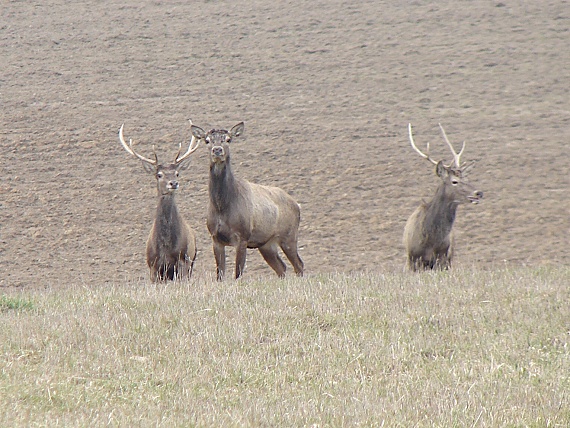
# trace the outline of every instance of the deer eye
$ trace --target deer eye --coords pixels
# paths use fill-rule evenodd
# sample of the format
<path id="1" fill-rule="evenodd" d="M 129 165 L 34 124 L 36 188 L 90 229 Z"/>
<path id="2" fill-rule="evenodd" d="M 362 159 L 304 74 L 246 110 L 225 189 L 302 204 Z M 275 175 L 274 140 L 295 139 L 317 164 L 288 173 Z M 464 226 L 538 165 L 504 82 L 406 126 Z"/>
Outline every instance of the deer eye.
<path id="1" fill-rule="evenodd" d="M 179 172 L 177 170 L 175 173 L 176 178 L 177 177 L 179 176 Z"/>
<path id="2" fill-rule="evenodd" d="M 161 172 L 159 172 L 156 174 L 158 179 L 163 178 L 164 174 Z"/>
<path id="3" fill-rule="evenodd" d="M 452 185 L 456 185 L 460 182 L 456 179 L 452 179 L 451 181 Z"/>

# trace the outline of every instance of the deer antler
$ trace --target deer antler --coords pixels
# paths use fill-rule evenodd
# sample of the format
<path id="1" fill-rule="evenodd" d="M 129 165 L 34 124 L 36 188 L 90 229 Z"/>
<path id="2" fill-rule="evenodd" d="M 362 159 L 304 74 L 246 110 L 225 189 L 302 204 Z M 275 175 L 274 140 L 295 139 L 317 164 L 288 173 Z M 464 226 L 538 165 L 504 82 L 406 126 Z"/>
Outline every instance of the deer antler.
<path id="1" fill-rule="evenodd" d="M 119 139 L 122 145 L 127 152 L 132 155 L 136 157 L 142 161 L 154 166 L 159 162 L 153 145 L 154 160 L 145 157 L 135 152 L 132 146 L 132 139 L 129 139 L 129 145 L 125 142 L 123 134 L 123 130 L 124 124 L 122 124 L 119 131 Z"/>
<path id="2" fill-rule="evenodd" d="M 423 152 L 418 149 L 414 142 L 412 132 L 412 127 L 410 122 L 408 127 L 409 131 L 409 136 L 412 147 L 421 156 L 429 161 L 435 165 L 439 163 L 433 159 L 429 156 L 429 142 L 427 144 L 427 152 L 428 154 L 424 154 Z"/>
<path id="3" fill-rule="evenodd" d="M 465 165 L 461 165 L 460 158 L 465 148 L 465 142 L 464 140 L 463 145 L 461 151 L 457 154 L 454 149 L 447 137 L 444 129 L 440 123 L 438 124 L 442 132 L 443 136 L 445 140 L 452 152 L 453 153 L 454 161 L 456 168 L 460 169 Z"/>
<path id="4" fill-rule="evenodd" d="M 179 146 L 179 149 L 174 162 L 175 164 L 179 164 L 198 148 L 200 143 L 200 140 L 196 140 L 196 139 L 192 134 L 192 137 L 188 148 L 186 152 L 181 156 L 180 157 L 180 153 L 182 145 L 180 142 Z M 192 127 L 192 121 L 193 120 L 189 119 L 190 124 Z"/>

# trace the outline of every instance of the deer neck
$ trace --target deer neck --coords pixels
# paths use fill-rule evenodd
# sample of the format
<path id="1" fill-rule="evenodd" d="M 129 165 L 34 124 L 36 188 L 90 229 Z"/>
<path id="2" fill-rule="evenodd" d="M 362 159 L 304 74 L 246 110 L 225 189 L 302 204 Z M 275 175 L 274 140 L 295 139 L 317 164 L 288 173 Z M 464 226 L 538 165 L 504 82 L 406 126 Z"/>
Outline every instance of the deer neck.
<path id="1" fill-rule="evenodd" d="M 426 229 L 430 230 L 437 233 L 441 233 L 441 235 L 446 236 L 450 233 L 455 219 L 458 204 L 453 198 L 446 194 L 445 184 L 443 182 L 438 188 L 432 200 L 427 204 L 425 224 Z"/>
<path id="2" fill-rule="evenodd" d="M 177 208 L 174 197 L 174 194 L 169 194 L 165 195 L 160 195 L 159 198 L 155 223 L 155 234 L 156 234 L 159 247 L 165 247 L 172 248 L 176 243 L 177 238 L 180 234 L 180 222 Z"/>
<path id="3" fill-rule="evenodd" d="M 210 166 L 210 179 L 209 186 L 210 202 L 218 211 L 222 211 L 229 206 L 234 199 L 237 191 L 236 186 L 236 178 L 234 177 L 228 157 L 225 163 L 212 163 Z"/>

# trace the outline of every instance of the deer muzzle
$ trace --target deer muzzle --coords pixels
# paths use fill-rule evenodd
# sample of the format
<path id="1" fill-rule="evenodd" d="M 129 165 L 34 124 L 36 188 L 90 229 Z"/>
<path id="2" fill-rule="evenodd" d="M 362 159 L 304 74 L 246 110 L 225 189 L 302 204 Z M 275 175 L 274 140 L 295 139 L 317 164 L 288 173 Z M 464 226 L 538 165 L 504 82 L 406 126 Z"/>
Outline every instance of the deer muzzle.
<path id="1" fill-rule="evenodd" d="M 225 152 L 223 147 L 221 146 L 213 146 L 211 150 L 211 155 L 213 160 L 216 161 L 223 161 L 225 156 Z"/>
<path id="2" fill-rule="evenodd" d="M 479 202 L 483 197 L 483 192 L 478 190 L 475 191 L 471 194 L 473 195 L 468 196 L 469 201 L 474 204 L 478 204 Z"/>

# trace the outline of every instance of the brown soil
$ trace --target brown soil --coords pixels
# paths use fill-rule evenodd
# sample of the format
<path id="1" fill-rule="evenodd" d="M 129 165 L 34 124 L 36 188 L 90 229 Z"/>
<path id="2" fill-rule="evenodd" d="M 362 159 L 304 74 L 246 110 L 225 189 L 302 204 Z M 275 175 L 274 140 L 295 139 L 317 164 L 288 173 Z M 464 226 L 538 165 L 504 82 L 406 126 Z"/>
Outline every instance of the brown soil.
<path id="1" fill-rule="evenodd" d="M 125 122 L 125 134 L 137 141 L 140 153 L 150 154 L 154 143 L 161 158 L 173 158 L 179 143 L 189 141 L 189 118 L 204 128 L 229 127 L 242 120 L 246 123 L 245 135 L 232 146 L 236 173 L 254 182 L 282 186 L 302 204 L 301 254 L 309 274 L 336 271 L 395 271 L 403 268 L 405 258 L 401 238 L 405 221 L 423 197 L 430 198 L 438 182 L 431 166 L 410 149 L 406 124 L 411 121 L 420 147 L 430 140 L 432 155 L 449 158 L 437 126 L 441 121 L 453 143 L 468 142 L 463 159 L 478 161 L 470 176 L 486 194 L 482 205 L 460 207 L 455 227 L 457 235 L 456 264 L 491 268 L 504 264 L 569 264 L 568 249 L 570 228 L 569 167 L 570 113 L 568 75 L 570 68 L 570 8 L 565 0 L 542 2 L 485 1 L 395 2 L 326 0 L 289 2 L 173 1 L 46 2 L 7 1 L 1 6 L 0 139 L 4 172 L 0 188 L 0 285 L 5 286 L 53 286 L 61 284 L 100 284 L 148 277 L 143 250 L 155 209 L 155 180 L 119 146 L 118 127 Z M 203 147 L 182 179 L 178 205 L 198 233 L 197 278 L 213 276 L 214 263 L 206 221 L 208 159 Z M 246 275 L 273 275 L 256 251 L 249 250 Z"/>

